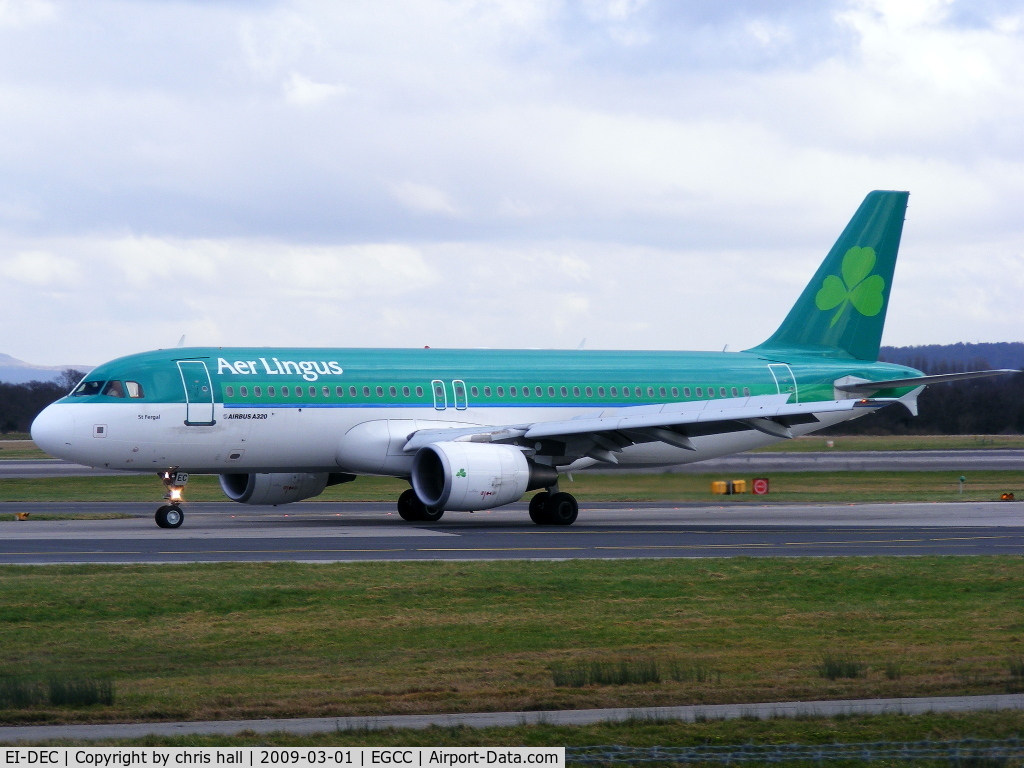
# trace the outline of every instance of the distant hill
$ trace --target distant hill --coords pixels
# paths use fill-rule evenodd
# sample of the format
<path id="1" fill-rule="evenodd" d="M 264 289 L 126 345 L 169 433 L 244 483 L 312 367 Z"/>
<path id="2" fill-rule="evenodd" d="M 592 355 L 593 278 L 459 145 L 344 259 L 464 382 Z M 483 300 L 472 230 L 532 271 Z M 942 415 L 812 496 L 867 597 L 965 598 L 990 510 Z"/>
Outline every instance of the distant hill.
<path id="1" fill-rule="evenodd" d="M 46 366 L 36 365 L 19 360 L 9 355 L 0 353 L 0 382 L 15 384 L 20 384 L 32 381 L 55 381 L 65 369 L 73 369 L 86 373 L 92 370 L 94 366 L 75 364 L 52 366 Z"/>
<path id="2" fill-rule="evenodd" d="M 960 343 L 945 345 L 927 345 L 900 347 L 880 347 L 880 360 L 910 366 L 929 373 L 936 373 L 966 370 L 1011 368 L 1020 370 L 1024 369 L 1024 342 L 1001 342 L 997 343 Z"/>

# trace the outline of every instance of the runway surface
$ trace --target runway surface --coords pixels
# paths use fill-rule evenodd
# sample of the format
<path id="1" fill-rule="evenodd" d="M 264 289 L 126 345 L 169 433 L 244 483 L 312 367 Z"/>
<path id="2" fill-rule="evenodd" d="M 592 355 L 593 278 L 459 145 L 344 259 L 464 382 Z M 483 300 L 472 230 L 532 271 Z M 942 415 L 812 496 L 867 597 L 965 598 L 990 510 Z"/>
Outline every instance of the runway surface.
<path id="1" fill-rule="evenodd" d="M 582 505 L 578 522 L 570 527 L 539 527 L 530 522 L 524 504 L 478 513 L 448 513 L 438 523 L 408 523 L 399 518 L 391 503 L 301 503 L 263 513 L 228 502 L 187 504 L 185 524 L 175 531 L 156 528 L 149 507 L 136 503 L 11 503 L 0 505 L 0 512 L 30 512 L 27 522 L 0 522 L 0 564 L 265 561 L 459 560 L 767 556 L 835 556 L 957 554 L 1024 554 L 1024 504 L 1014 502 L 800 505 L 736 502 L 721 504 L 645 504 L 595 503 Z M 118 513 L 134 515 L 128 519 L 43 521 L 30 518 L 44 514 Z"/>

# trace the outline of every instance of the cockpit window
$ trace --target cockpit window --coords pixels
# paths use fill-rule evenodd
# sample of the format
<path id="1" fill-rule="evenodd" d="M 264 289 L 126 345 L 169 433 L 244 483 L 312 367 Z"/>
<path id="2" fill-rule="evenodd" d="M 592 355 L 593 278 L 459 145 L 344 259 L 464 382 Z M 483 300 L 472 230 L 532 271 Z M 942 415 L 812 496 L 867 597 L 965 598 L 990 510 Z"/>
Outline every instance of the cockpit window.
<path id="1" fill-rule="evenodd" d="M 102 389 L 104 382 L 102 381 L 84 381 L 73 391 L 72 396 L 89 396 L 99 394 Z"/>
<path id="2" fill-rule="evenodd" d="M 120 398 L 125 398 L 124 390 L 120 381 L 114 380 L 110 380 L 103 390 L 102 395 Z"/>
<path id="3" fill-rule="evenodd" d="M 129 398 L 145 398 L 143 387 L 140 383 L 133 381 L 125 381 L 124 383 L 125 389 Z"/>

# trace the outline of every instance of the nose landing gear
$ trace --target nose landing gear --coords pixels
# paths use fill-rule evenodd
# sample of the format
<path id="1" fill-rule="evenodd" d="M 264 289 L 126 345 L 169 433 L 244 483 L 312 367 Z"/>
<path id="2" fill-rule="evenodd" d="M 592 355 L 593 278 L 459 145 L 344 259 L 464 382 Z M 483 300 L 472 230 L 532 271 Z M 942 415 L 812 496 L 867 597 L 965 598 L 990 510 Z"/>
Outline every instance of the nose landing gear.
<path id="1" fill-rule="evenodd" d="M 179 504 L 183 501 L 183 492 L 189 478 L 188 473 L 172 471 L 164 471 L 159 474 L 167 490 L 164 498 L 170 502 L 158 508 L 155 514 L 155 520 L 158 527 L 173 529 L 181 526 L 185 516 Z"/>
<path id="2" fill-rule="evenodd" d="M 155 514 L 156 525 L 162 528 L 176 528 L 180 527 L 184 519 L 184 515 L 180 507 L 173 505 L 164 505 L 159 507 Z"/>

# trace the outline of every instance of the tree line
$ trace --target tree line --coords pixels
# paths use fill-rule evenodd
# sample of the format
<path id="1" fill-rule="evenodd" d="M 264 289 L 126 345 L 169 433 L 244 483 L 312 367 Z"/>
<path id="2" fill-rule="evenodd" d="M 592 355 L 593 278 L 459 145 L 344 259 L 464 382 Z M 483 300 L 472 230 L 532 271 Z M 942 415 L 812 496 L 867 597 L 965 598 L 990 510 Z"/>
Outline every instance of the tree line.
<path id="1" fill-rule="evenodd" d="M 28 432 L 32 422 L 38 413 L 51 403 L 67 394 L 86 374 L 73 369 L 67 369 L 54 381 L 34 381 L 18 384 L 0 382 L 0 433 L 21 432 Z"/>

